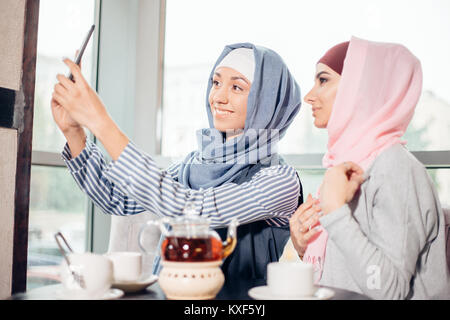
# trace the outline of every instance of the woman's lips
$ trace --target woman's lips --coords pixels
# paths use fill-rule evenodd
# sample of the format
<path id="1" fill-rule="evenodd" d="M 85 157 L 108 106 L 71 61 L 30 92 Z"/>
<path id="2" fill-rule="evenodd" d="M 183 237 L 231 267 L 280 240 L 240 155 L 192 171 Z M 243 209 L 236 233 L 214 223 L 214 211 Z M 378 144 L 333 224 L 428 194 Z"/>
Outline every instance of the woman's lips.
<path id="1" fill-rule="evenodd" d="M 226 117 L 232 114 L 233 112 L 229 110 L 225 109 L 219 108 L 214 107 L 213 110 L 213 115 L 217 117 Z"/>

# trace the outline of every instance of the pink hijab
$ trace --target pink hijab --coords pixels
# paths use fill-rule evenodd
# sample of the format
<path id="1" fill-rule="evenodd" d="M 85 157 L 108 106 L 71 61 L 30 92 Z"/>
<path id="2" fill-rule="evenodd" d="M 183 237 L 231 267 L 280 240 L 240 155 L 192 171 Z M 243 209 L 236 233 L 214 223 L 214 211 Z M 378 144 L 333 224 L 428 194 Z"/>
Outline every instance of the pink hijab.
<path id="1" fill-rule="evenodd" d="M 352 37 L 348 48 L 336 97 L 327 127 L 329 139 L 326 153 L 323 159 L 323 166 L 328 168 L 346 161 L 352 161 L 358 164 L 366 171 L 381 152 L 395 144 L 406 144 L 401 138 L 405 132 L 414 114 L 414 110 L 422 91 L 422 73 L 420 61 L 405 47 L 398 44 L 373 42 Z M 322 274 L 328 234 L 324 228 L 319 226 L 321 232 L 309 242 L 303 261 L 314 264 L 316 273 L 316 283 L 320 280 Z"/>

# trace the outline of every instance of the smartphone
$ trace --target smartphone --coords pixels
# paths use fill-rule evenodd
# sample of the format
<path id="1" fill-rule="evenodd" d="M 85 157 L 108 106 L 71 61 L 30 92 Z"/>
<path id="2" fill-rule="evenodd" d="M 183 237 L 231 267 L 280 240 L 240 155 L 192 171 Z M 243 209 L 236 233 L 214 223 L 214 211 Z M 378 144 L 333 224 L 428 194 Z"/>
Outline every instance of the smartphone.
<path id="1" fill-rule="evenodd" d="M 95 25 L 92 25 L 88 33 L 81 46 L 75 59 L 75 63 L 79 66 L 84 52 L 91 37 L 95 28 Z M 73 81 L 73 76 L 71 72 L 68 77 L 69 79 Z"/>

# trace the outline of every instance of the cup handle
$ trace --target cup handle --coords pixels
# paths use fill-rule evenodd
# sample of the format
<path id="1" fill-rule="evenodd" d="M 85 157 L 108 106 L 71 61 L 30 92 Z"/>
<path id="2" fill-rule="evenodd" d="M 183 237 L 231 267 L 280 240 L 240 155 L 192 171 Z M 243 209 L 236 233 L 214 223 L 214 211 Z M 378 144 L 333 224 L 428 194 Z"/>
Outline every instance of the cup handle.
<path id="1" fill-rule="evenodd" d="M 147 251 L 144 246 L 142 236 L 144 232 L 148 227 L 152 226 L 156 226 L 160 228 L 160 229 L 165 228 L 159 221 L 151 220 L 150 220 L 146 222 L 141 228 L 138 235 L 138 244 L 140 249 L 143 253 L 147 255 L 151 254 L 151 252 Z M 166 230 L 162 230 L 163 232 Z"/>

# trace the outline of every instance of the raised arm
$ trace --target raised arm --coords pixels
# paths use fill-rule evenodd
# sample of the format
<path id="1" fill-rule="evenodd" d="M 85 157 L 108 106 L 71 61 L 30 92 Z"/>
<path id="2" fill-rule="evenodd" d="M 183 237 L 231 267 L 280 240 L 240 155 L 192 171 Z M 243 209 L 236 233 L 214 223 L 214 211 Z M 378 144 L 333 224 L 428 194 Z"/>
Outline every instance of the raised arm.
<path id="1" fill-rule="evenodd" d="M 233 218 L 237 218 L 240 223 L 244 223 L 271 218 L 288 219 L 297 207 L 300 188 L 300 184 L 294 168 L 287 166 L 276 166 L 263 169 L 254 176 L 251 181 L 241 184 L 228 183 L 218 187 L 201 190 L 195 190 L 185 187 L 174 179 L 167 171 L 162 171 L 157 167 L 152 158 L 139 150 L 133 143 L 129 143 L 117 160 L 112 162 L 104 175 L 113 183 L 120 186 L 131 197 L 135 199 L 144 207 L 157 208 L 159 214 L 165 216 L 176 216 L 181 214 L 187 200 L 193 201 L 198 212 L 209 219 L 214 227 L 221 227 L 227 225 Z"/>
<path id="2" fill-rule="evenodd" d="M 69 144 L 66 144 L 62 153 L 62 157 L 68 167 L 71 174 L 82 191 L 84 191 L 95 204 L 107 214 L 118 215 L 130 215 L 139 213 L 147 210 L 155 212 L 155 208 L 149 207 L 146 209 L 133 199 L 127 196 L 120 187 L 111 182 L 105 177 L 104 173 L 107 167 L 107 163 L 101 151 L 95 144 L 88 140 L 85 140 L 85 148 L 81 151 L 77 157 L 73 157 Z"/>
<path id="3" fill-rule="evenodd" d="M 112 191 L 108 194 L 108 187 L 114 186 L 123 191 L 130 199 L 134 199 L 144 208 L 166 216 L 180 215 L 187 200 L 193 200 L 199 212 L 211 219 L 213 226 L 219 227 L 229 223 L 235 217 L 242 223 L 269 218 L 276 218 L 287 219 L 296 209 L 300 187 L 295 170 L 287 166 L 282 166 L 261 170 L 250 182 L 239 185 L 230 183 L 219 187 L 205 190 L 193 190 L 185 187 L 176 181 L 166 172 L 158 169 L 151 157 L 139 151 L 129 140 L 114 122 L 108 114 L 105 107 L 96 93 L 88 84 L 83 77 L 78 66 L 66 58 L 65 63 L 69 66 L 76 82 L 71 81 L 62 75 L 58 76 L 60 85 L 53 95 L 56 102 L 63 107 L 74 121 L 87 128 L 99 139 L 113 160 L 109 167 L 99 172 L 98 168 L 86 166 L 85 177 L 98 177 L 104 184 L 104 192 L 109 195 L 108 199 L 114 202 L 116 196 Z M 93 180 L 92 190 L 96 189 Z M 111 183 L 106 183 L 105 178 Z"/>
<path id="4" fill-rule="evenodd" d="M 56 122 L 68 139 L 69 145 L 75 157 L 84 147 L 78 136 L 67 136 L 66 132 L 78 131 L 83 127 L 88 128 L 101 142 L 113 160 L 117 159 L 129 141 L 128 137 L 122 132 L 109 115 L 105 107 L 97 93 L 92 89 L 84 78 L 82 74 L 79 66 L 69 59 L 63 60 L 69 67 L 74 77 L 74 82 L 62 75 L 57 76 L 59 83 L 55 85 L 54 91 L 52 97 L 52 111 Z"/>

